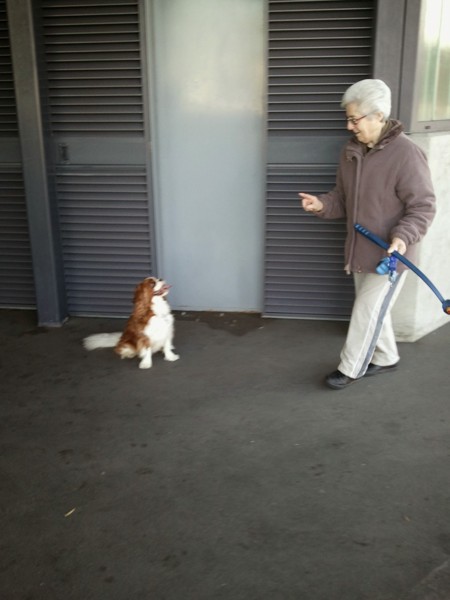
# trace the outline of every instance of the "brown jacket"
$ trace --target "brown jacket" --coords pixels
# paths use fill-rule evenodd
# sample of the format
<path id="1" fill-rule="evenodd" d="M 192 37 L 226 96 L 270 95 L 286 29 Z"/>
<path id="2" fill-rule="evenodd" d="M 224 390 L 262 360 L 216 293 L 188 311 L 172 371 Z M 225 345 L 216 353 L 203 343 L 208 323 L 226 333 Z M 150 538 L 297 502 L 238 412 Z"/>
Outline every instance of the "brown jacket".
<path id="1" fill-rule="evenodd" d="M 408 245 L 405 257 L 414 262 L 415 246 L 425 234 L 435 215 L 435 196 L 425 153 L 403 133 L 401 122 L 391 120 L 375 147 L 370 149 L 353 138 L 346 143 L 341 152 L 335 188 L 328 193 L 318 196 L 325 208 L 315 215 L 327 219 L 347 218 L 347 236 L 345 246 L 345 265 L 349 272 L 373 273 L 378 262 L 386 256 L 386 252 L 354 230 L 353 224 L 358 223 L 390 243 L 395 236 L 401 239 Z M 399 273 L 406 268 L 399 261 L 398 266 Z"/>

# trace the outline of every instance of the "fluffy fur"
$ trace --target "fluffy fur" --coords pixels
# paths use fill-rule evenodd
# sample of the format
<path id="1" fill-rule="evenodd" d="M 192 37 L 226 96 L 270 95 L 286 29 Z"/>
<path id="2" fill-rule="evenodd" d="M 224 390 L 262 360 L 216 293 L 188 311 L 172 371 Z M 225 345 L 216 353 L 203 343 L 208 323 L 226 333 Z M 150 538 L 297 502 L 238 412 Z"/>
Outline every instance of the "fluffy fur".
<path id="1" fill-rule="evenodd" d="M 150 276 L 138 284 L 135 290 L 133 302 L 134 308 L 123 332 L 114 333 L 96 334 L 84 338 L 83 343 L 86 350 L 114 347 L 117 354 L 122 358 L 133 358 L 137 356 L 140 358 L 139 368 L 146 369 L 152 367 L 152 354 L 162 350 L 165 360 L 176 361 L 180 357 L 173 352 L 174 319 L 169 305 L 166 298 L 169 288 L 165 281 Z"/>

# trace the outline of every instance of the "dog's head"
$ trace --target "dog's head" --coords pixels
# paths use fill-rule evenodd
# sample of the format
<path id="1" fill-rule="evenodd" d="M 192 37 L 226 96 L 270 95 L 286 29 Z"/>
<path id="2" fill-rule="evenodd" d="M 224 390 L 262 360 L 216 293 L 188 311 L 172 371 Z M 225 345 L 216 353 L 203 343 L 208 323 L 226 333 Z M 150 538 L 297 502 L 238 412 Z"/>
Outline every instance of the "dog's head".
<path id="1" fill-rule="evenodd" d="M 148 277 L 141 282 L 136 286 L 133 300 L 134 304 L 139 304 L 145 306 L 149 306 L 151 303 L 154 296 L 159 296 L 166 297 L 169 291 L 170 287 L 164 280 L 153 277 Z"/>

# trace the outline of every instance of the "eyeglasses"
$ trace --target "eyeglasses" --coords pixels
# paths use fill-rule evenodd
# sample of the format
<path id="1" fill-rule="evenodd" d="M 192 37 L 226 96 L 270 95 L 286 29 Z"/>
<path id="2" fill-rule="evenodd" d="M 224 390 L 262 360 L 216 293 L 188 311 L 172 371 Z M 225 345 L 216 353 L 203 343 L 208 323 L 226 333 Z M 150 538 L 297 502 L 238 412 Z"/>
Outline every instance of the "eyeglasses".
<path id="1" fill-rule="evenodd" d="M 358 118 L 351 117 L 347 117 L 346 121 L 348 122 L 346 123 L 350 123 L 355 126 L 360 122 L 358 121 L 360 121 L 368 116 L 369 116 L 370 113 L 367 114 Z"/>

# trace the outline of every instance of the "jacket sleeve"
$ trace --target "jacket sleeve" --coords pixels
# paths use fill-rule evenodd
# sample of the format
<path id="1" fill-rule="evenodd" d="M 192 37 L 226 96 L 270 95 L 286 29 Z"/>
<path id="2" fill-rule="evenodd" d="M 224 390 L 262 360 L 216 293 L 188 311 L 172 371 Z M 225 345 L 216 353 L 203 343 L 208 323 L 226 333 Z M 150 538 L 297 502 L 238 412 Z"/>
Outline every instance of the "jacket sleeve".
<path id="1" fill-rule="evenodd" d="M 335 219 L 344 218 L 346 215 L 346 209 L 345 196 L 342 183 L 341 169 L 338 167 L 335 187 L 329 192 L 318 196 L 319 200 L 323 203 L 323 209 L 315 214 L 318 217 L 326 219 Z"/>
<path id="2" fill-rule="evenodd" d="M 404 214 L 398 222 L 392 229 L 390 233 L 391 240 L 395 237 L 402 239 L 408 246 L 419 242 L 425 234 L 432 222 L 436 212 L 436 201 L 430 172 L 425 154 L 415 143 L 411 142 L 410 151 L 405 153 L 404 160 L 399 170 L 397 182 L 396 194 L 404 206 Z"/>

